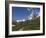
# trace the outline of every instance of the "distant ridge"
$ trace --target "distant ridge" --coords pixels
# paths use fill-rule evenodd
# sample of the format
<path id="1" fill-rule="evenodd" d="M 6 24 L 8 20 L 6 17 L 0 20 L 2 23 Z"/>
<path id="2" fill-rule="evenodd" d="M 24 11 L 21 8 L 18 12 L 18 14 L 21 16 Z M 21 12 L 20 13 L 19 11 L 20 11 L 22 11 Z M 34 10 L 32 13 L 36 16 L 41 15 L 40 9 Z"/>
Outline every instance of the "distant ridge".
<path id="1" fill-rule="evenodd" d="M 41 15 L 39 14 L 36 16 L 33 11 L 26 19 L 18 20 L 15 21 L 18 22 L 23 22 L 27 20 L 35 19 L 39 17 Z"/>
<path id="2" fill-rule="evenodd" d="M 23 19 L 21 20 L 16 20 L 16 22 L 22 22 L 23 20 L 23 22 L 27 20 Z"/>

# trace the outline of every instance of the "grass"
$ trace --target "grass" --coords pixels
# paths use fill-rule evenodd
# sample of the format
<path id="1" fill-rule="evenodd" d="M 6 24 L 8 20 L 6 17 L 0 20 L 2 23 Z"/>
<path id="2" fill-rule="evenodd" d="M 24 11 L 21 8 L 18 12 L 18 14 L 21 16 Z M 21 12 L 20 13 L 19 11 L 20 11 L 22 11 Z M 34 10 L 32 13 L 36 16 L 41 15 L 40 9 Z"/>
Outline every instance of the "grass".
<path id="1" fill-rule="evenodd" d="M 17 26 L 12 27 L 12 31 L 17 31 L 22 28 L 23 28 L 23 31 L 28 30 L 40 30 L 40 16 L 39 18 L 32 20 L 28 20 L 24 22 L 22 22 L 16 23 L 18 22 L 12 23 L 15 25 Z"/>

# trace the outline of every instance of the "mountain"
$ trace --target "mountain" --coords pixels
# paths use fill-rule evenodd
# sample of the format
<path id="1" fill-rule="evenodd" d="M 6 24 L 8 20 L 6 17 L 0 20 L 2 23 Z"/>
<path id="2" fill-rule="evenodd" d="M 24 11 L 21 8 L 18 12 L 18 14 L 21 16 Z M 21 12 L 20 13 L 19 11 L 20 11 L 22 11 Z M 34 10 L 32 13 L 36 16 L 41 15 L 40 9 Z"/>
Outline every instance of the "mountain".
<path id="1" fill-rule="evenodd" d="M 18 20 L 15 21 L 18 22 L 23 22 L 29 20 L 38 18 L 40 16 L 39 13 L 36 17 L 36 13 L 35 15 L 33 11 L 26 19 Z"/>
<path id="2" fill-rule="evenodd" d="M 37 18 L 33 20 L 33 19 L 29 21 L 28 19 L 25 23 L 25 26 L 23 26 L 23 30 L 39 30 L 40 28 L 40 17 Z"/>
<path id="3" fill-rule="evenodd" d="M 12 27 L 13 28 L 12 31 L 16 31 L 20 30 L 20 29 L 24 31 L 25 30 L 40 30 L 40 13 L 37 13 L 37 14 L 33 12 L 29 15 L 28 15 L 26 19 L 23 19 L 17 20 L 14 22 L 11 23 L 16 26 Z"/>
<path id="4" fill-rule="evenodd" d="M 17 31 L 21 29 L 23 29 L 23 31 L 26 30 L 40 30 L 40 15 L 39 17 L 35 19 L 27 20 L 24 22 L 16 22 L 14 27 L 11 28 L 13 28 L 12 31 Z"/>
<path id="5" fill-rule="evenodd" d="M 35 19 L 39 17 L 40 15 L 40 13 L 36 14 L 33 12 L 27 17 L 27 20 Z"/>
<path id="6" fill-rule="evenodd" d="M 35 18 L 36 17 L 33 11 L 27 18 L 27 20 L 30 20 Z"/>
<path id="7" fill-rule="evenodd" d="M 21 20 L 16 20 L 16 22 L 23 22 L 27 20 L 23 19 Z"/>

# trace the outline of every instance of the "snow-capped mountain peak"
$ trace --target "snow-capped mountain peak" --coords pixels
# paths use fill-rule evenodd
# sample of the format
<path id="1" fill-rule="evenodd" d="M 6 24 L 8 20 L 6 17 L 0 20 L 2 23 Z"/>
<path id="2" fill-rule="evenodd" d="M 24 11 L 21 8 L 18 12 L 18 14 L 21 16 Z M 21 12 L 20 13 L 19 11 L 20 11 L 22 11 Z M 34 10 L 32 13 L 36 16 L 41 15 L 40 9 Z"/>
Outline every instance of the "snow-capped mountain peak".
<path id="1" fill-rule="evenodd" d="M 34 19 L 39 17 L 40 15 L 40 14 L 39 12 L 37 16 L 36 17 L 33 11 L 26 19 L 18 20 L 15 21 L 18 22 L 25 22 L 23 21 Z"/>
<path id="2" fill-rule="evenodd" d="M 37 18 L 41 15 L 40 14 L 39 12 L 38 15 L 35 15 L 33 11 L 28 17 L 27 21 L 28 20 L 29 20 Z"/>
<path id="3" fill-rule="evenodd" d="M 40 12 L 37 16 L 38 18 L 40 16 Z"/>
<path id="4" fill-rule="evenodd" d="M 28 16 L 28 20 L 31 20 L 33 17 L 33 12 Z"/>
<path id="5" fill-rule="evenodd" d="M 21 20 L 16 20 L 16 22 L 23 22 L 27 20 L 23 19 Z"/>

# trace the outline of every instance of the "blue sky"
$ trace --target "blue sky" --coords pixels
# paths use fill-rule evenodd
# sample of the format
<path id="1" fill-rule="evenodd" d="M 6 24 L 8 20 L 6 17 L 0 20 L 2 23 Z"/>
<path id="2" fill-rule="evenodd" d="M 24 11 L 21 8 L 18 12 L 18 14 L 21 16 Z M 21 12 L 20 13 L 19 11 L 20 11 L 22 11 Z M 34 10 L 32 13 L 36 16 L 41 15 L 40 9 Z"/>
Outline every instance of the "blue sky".
<path id="1" fill-rule="evenodd" d="M 13 21 L 17 20 L 21 20 L 24 19 L 32 13 L 32 11 L 36 14 L 34 15 L 38 15 L 39 11 L 40 13 L 40 8 L 35 8 L 23 7 L 12 7 L 12 19 Z"/>

